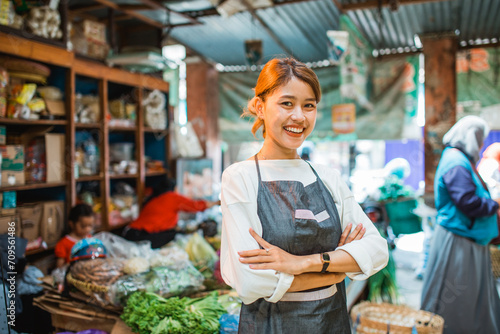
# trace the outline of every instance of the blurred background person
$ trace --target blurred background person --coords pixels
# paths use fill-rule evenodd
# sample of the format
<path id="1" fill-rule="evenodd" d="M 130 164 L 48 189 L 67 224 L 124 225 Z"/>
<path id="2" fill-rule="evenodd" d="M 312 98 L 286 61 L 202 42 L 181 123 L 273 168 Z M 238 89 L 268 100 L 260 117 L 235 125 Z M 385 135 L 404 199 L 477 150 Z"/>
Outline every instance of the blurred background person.
<path id="1" fill-rule="evenodd" d="M 174 239 L 177 233 L 176 229 L 180 212 L 200 212 L 220 203 L 220 202 L 201 200 L 193 200 L 176 192 L 176 181 L 170 178 L 166 178 L 155 187 L 152 195 L 145 204 L 137 219 L 130 224 L 128 228 L 124 231 L 124 237 L 131 241 L 135 241 L 150 240 L 152 248 L 159 248 Z"/>
<path id="2" fill-rule="evenodd" d="M 437 223 L 431 248 L 426 272 L 424 276 L 421 309 L 441 315 L 445 321 L 444 333 L 500 333 L 500 300 L 496 287 L 491 265 L 488 244 L 498 233 L 496 213 L 499 207 L 499 199 L 493 200 L 477 171 L 475 165 L 479 159 L 479 154 L 489 130 L 485 121 L 475 116 L 468 116 L 459 120 L 443 137 L 444 149 L 435 175 L 434 188 L 435 201 L 437 212 Z"/>

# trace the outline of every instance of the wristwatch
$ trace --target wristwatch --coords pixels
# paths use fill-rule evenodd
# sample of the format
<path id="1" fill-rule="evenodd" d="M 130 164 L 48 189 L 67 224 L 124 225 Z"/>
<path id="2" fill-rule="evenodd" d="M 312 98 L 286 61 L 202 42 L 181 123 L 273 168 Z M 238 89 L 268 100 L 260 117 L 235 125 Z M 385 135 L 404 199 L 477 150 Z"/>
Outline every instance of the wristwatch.
<path id="1" fill-rule="evenodd" d="M 323 264 L 323 266 L 321 272 L 322 273 L 326 273 L 328 266 L 329 268 L 330 262 L 330 256 L 327 252 L 321 254 L 321 260 Z"/>

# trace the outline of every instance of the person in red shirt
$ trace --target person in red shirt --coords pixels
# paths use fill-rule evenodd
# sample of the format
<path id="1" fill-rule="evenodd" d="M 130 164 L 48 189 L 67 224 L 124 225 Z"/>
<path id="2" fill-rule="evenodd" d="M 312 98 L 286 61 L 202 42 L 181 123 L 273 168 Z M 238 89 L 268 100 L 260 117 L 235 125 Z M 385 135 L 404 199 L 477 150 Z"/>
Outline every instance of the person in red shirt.
<path id="1" fill-rule="evenodd" d="M 175 180 L 168 178 L 160 183 L 154 190 L 153 194 L 147 202 L 140 213 L 139 217 L 129 225 L 125 232 L 124 237 L 131 241 L 136 241 L 149 240 L 152 244 L 152 248 L 158 248 L 173 240 L 177 232 L 178 212 L 201 212 L 221 202 L 215 202 L 203 200 L 194 200 L 179 194 L 175 190 L 176 185 Z"/>
<path id="2" fill-rule="evenodd" d="M 63 266 L 70 261 L 71 250 L 75 243 L 83 239 L 91 236 L 95 221 L 94 213 L 91 207 L 86 204 L 78 204 L 69 211 L 68 224 L 70 229 L 70 233 L 66 235 L 57 243 L 55 248 L 56 264 L 58 268 Z"/>

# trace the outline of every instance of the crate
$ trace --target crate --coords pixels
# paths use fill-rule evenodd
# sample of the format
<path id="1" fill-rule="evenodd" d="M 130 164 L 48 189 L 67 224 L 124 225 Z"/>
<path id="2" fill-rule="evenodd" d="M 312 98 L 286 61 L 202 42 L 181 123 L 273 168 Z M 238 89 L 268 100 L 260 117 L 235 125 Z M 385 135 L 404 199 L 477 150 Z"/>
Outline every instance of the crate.
<path id="1" fill-rule="evenodd" d="M 395 236 L 402 234 L 407 234 L 416 233 L 422 231 L 421 219 L 411 211 L 417 207 L 417 201 L 414 199 L 402 199 L 397 201 L 385 202 L 385 209 L 387 217 L 388 222 L 392 229 Z"/>

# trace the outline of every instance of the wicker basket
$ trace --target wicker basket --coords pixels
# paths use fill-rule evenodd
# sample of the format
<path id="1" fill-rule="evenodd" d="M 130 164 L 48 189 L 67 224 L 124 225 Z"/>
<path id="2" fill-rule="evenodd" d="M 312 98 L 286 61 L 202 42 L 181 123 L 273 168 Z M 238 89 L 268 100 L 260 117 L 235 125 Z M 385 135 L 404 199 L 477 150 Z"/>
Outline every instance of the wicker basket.
<path id="1" fill-rule="evenodd" d="M 408 307 L 384 303 L 379 304 L 368 302 L 361 302 L 353 307 L 351 311 L 351 316 L 354 329 L 352 333 L 363 334 L 411 334 L 414 328 L 419 333 L 428 333 L 437 334 L 443 332 L 444 320 L 441 316 L 422 310 L 418 311 Z"/>
<path id="2" fill-rule="evenodd" d="M 500 250 L 499 248 L 495 246 L 490 246 L 491 260 L 493 273 L 495 278 L 500 278 Z"/>
<path id="3" fill-rule="evenodd" d="M 69 283 L 81 291 L 88 295 L 92 295 L 94 293 L 102 293 L 104 294 L 108 292 L 109 287 L 107 286 L 96 285 L 96 284 L 90 282 L 86 282 L 73 278 L 69 272 L 67 275 L 67 279 L 68 283 Z"/>

